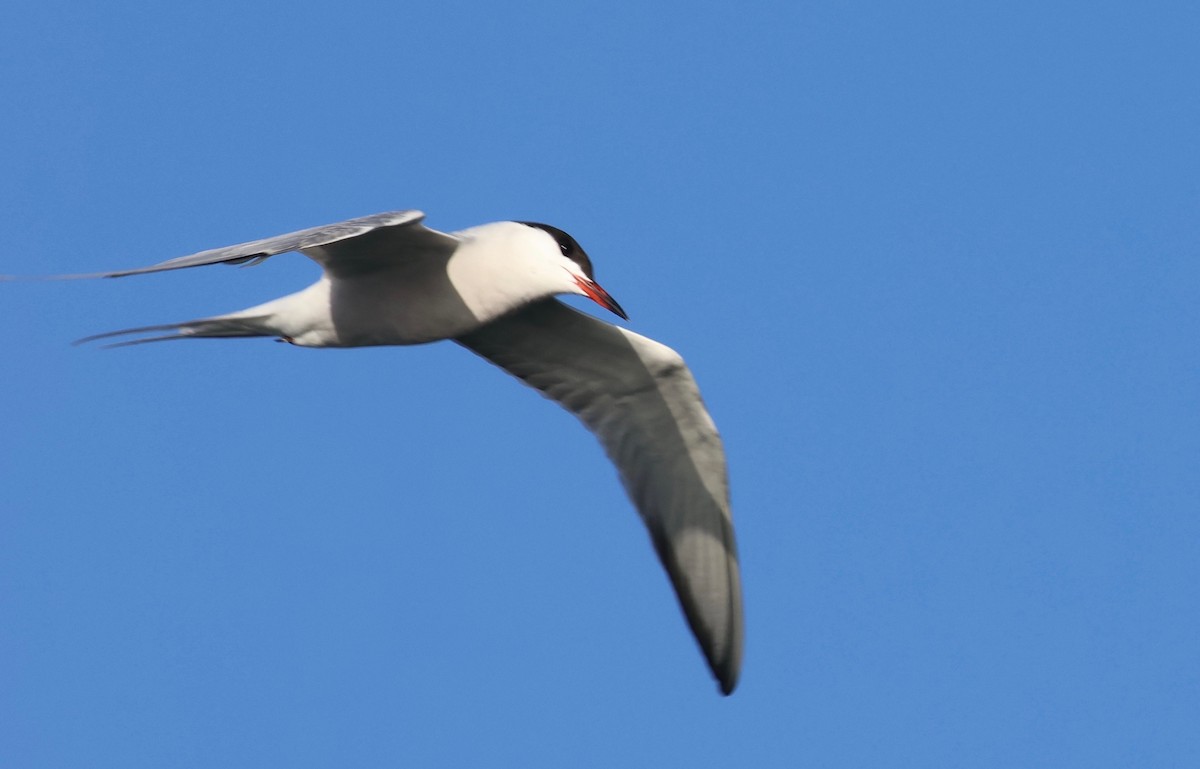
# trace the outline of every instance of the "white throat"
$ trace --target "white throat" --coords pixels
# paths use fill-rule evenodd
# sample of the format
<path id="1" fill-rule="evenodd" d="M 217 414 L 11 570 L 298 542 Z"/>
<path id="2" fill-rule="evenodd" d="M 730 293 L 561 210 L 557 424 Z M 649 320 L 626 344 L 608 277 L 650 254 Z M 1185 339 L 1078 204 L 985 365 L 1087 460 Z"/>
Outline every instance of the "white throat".
<path id="1" fill-rule="evenodd" d="M 576 293 L 574 279 L 565 260 L 557 258 L 557 247 L 544 232 L 516 222 L 497 222 L 476 227 L 456 233 L 463 240 L 446 267 L 449 279 L 466 305 L 480 322 L 488 322 L 530 302 L 564 293 Z"/>

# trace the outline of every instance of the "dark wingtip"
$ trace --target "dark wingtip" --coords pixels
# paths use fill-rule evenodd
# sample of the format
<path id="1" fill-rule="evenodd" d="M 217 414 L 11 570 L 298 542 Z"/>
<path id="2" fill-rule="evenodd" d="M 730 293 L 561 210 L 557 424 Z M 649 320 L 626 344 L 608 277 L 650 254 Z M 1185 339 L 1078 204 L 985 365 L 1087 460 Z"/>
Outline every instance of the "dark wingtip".
<path id="1" fill-rule="evenodd" d="M 713 675 L 717 682 L 719 691 L 722 696 L 730 696 L 738 686 L 740 676 L 741 660 L 739 651 L 734 651 L 722 658 L 714 659 L 708 657 L 707 650 L 705 650 L 705 655 Z"/>

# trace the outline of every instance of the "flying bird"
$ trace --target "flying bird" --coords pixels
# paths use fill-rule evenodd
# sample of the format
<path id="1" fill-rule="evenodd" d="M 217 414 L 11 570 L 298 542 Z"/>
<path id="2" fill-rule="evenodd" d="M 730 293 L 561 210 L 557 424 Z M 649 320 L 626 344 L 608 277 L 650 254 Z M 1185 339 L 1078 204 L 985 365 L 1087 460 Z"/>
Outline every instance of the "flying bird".
<path id="1" fill-rule="evenodd" d="M 241 311 L 184 322 L 127 329 L 88 337 L 79 342 L 124 338 L 108 346 L 124 346 L 174 339 L 224 337 L 272 337 L 303 347 L 403 346 L 449 339 L 498 366 L 574 413 L 600 440 L 646 526 L 690 626 L 723 694 L 731 694 L 739 678 L 743 641 L 742 597 L 723 446 L 692 375 L 679 354 L 662 344 L 570 308 L 553 297 L 564 293 L 584 296 L 626 320 L 621 306 L 596 282 L 589 257 L 572 237 L 556 227 L 532 222 L 495 222 L 445 234 L 425 227 L 423 212 L 413 210 L 383 213 L 190 255 L 141 268 L 63 278 L 122 277 L 215 264 L 255 264 L 280 253 L 299 251 L 324 270 L 318 281 L 301 291 Z"/>

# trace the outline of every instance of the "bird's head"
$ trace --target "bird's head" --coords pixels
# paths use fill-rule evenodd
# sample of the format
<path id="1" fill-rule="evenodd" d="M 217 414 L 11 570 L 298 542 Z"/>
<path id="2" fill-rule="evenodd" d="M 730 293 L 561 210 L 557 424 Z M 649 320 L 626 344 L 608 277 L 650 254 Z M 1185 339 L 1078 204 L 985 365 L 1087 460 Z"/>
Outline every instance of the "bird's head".
<path id="1" fill-rule="evenodd" d="M 540 231 L 547 256 L 556 261 L 565 273 L 562 293 L 572 293 L 590 298 L 598 304 L 622 318 L 628 320 L 628 316 L 621 307 L 594 279 L 592 265 L 587 254 L 572 236 L 560 229 L 547 224 L 531 222 L 519 222 L 526 226 Z"/>

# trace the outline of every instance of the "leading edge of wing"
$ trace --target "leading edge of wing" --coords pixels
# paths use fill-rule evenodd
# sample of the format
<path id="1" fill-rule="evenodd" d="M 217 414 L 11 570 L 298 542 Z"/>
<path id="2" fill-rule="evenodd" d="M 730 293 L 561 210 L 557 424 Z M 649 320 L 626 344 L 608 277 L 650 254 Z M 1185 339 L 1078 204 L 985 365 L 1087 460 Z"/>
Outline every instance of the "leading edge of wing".
<path id="1" fill-rule="evenodd" d="M 229 246 L 206 250 L 144 267 L 125 270 L 82 274 L 47 276 L 25 279 L 50 280 L 66 280 L 122 277 L 174 270 L 219 263 L 234 264 L 255 263 L 278 254 L 323 246 L 357 237 L 376 230 L 398 227 L 414 227 L 420 224 L 426 216 L 420 210 L 405 210 L 380 213 Z M 431 234 L 435 232 L 420 226 L 420 231 Z"/>

